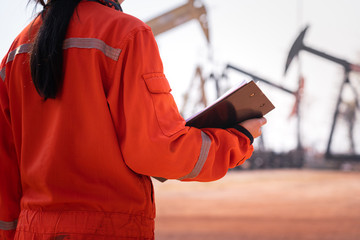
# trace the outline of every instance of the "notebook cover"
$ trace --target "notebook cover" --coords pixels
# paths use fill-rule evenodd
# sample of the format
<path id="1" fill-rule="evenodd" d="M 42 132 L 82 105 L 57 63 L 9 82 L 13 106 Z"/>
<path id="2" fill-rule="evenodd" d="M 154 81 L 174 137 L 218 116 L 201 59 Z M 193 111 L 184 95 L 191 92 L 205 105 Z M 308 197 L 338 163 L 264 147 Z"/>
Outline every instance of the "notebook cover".
<path id="1" fill-rule="evenodd" d="M 228 128 L 242 121 L 253 118 L 258 118 L 263 116 L 275 108 L 268 98 L 264 94 L 254 81 L 251 81 L 226 94 L 214 103 L 208 107 L 186 120 L 186 125 L 201 128 Z"/>

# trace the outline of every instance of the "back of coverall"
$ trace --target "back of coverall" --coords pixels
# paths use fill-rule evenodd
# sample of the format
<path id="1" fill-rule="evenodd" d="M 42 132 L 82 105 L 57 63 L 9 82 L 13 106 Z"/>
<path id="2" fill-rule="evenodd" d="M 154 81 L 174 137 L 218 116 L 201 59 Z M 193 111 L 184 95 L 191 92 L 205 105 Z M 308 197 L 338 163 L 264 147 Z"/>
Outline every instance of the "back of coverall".
<path id="1" fill-rule="evenodd" d="M 63 68 L 64 78 L 63 84 L 56 98 L 44 100 L 36 91 L 31 78 L 29 60 L 33 39 L 41 24 L 41 17 L 24 29 L 15 40 L 0 66 L 0 239 L 32 239 L 153 239 L 155 211 L 153 188 L 149 175 L 186 181 L 212 181 L 222 178 L 229 169 L 241 164 L 250 157 L 253 150 L 249 136 L 235 129 L 198 129 L 185 126 L 185 121 L 180 115 L 170 91 L 170 86 L 165 76 L 157 45 L 150 28 L 138 19 L 94 2 L 81 1 L 70 23 L 63 47 L 64 64 Z"/>

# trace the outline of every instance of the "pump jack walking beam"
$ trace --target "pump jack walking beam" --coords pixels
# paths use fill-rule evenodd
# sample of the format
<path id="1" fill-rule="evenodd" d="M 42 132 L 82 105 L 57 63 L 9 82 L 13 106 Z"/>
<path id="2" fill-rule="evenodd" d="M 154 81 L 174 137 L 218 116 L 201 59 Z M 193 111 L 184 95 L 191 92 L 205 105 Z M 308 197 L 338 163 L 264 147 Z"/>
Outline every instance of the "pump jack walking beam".
<path id="1" fill-rule="evenodd" d="M 232 69 L 236 71 L 237 71 L 249 76 L 255 80 L 257 80 L 265 83 L 271 86 L 279 89 L 293 95 L 296 95 L 296 92 L 292 91 L 277 84 L 271 82 L 253 74 L 249 72 L 239 68 L 240 67 L 235 67 L 234 65 L 228 64 L 226 65 L 226 69 Z"/>
<path id="2" fill-rule="evenodd" d="M 145 23 L 150 26 L 155 36 L 167 31 L 178 26 L 187 22 L 194 19 L 199 22 L 209 44 L 210 40 L 207 18 L 207 13 L 204 5 L 198 0 L 190 0 L 185 4 L 172 10 L 152 19 Z"/>

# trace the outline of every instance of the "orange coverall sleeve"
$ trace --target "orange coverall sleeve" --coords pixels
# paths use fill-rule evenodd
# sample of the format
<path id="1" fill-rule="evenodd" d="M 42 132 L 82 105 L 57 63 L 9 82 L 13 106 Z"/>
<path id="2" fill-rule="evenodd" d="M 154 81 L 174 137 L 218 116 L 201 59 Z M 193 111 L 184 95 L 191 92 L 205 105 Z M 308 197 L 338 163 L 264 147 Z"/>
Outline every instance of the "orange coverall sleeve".
<path id="1" fill-rule="evenodd" d="M 0 82 L 0 239 L 13 239 L 14 237 L 17 221 L 20 211 L 21 186 L 19 172 L 18 161 L 15 149 L 14 140 L 11 127 L 11 123 L 9 109 L 9 104 L 7 90 L 5 84 L 5 65 L 4 60 L 2 65 L 0 65 L 0 71 L 2 71 Z"/>
<path id="2" fill-rule="evenodd" d="M 169 84 L 163 72 L 163 67 L 159 52 L 154 36 L 149 28 L 142 27 L 130 35 L 127 41 L 123 43 L 121 56 L 114 74 L 120 77 L 120 81 L 116 81 L 110 92 L 108 100 L 118 134 L 119 142 L 125 162 L 132 170 L 140 174 L 171 179 L 202 181 L 212 181 L 223 177 L 229 169 L 241 164 L 252 155 L 253 148 L 248 137 L 236 129 L 217 129 L 213 128 L 201 129 L 185 126 L 185 121 L 180 115 L 171 92 Z"/>

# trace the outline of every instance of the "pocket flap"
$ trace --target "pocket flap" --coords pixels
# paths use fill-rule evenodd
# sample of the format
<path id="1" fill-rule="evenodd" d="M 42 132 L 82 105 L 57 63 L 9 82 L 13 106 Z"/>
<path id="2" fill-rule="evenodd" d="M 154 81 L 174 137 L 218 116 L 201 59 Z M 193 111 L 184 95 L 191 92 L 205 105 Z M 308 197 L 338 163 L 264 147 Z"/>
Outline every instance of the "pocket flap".
<path id="1" fill-rule="evenodd" d="M 171 92 L 171 89 L 168 81 L 163 73 L 151 73 L 149 74 L 145 74 L 142 76 L 145 82 L 148 89 L 151 93 L 167 93 Z"/>

